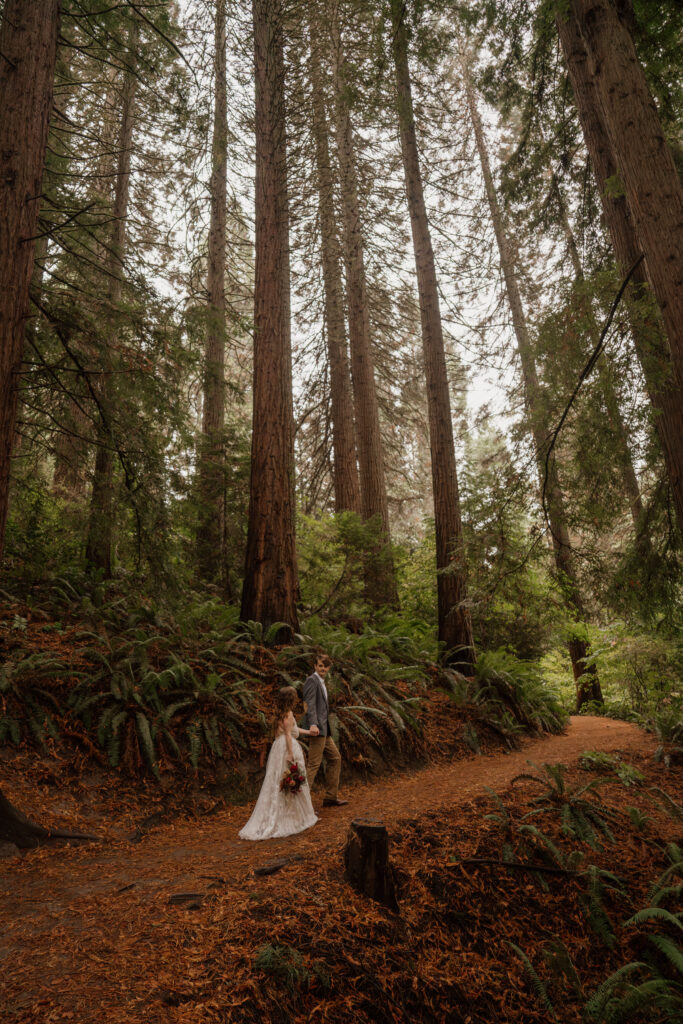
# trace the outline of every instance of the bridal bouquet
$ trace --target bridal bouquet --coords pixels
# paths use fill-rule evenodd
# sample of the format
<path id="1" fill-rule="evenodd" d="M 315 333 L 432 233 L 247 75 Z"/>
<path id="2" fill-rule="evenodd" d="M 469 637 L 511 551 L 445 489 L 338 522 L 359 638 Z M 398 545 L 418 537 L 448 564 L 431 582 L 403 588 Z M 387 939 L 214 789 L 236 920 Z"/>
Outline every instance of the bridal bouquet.
<path id="1" fill-rule="evenodd" d="M 280 783 L 280 788 L 284 793 L 295 794 L 299 792 L 303 784 L 306 780 L 306 776 L 301 771 L 296 762 L 289 762 L 288 767 L 283 776 Z"/>

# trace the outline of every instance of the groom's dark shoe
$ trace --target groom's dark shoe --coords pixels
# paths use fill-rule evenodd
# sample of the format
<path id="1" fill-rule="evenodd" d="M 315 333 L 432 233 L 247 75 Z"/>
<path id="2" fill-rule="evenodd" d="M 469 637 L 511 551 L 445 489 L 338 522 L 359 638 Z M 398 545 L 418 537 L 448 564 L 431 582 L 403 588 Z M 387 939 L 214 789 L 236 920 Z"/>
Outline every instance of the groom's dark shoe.
<path id="1" fill-rule="evenodd" d="M 322 804 L 323 807 L 336 806 L 342 806 L 347 805 L 349 801 L 337 798 L 324 798 Z"/>

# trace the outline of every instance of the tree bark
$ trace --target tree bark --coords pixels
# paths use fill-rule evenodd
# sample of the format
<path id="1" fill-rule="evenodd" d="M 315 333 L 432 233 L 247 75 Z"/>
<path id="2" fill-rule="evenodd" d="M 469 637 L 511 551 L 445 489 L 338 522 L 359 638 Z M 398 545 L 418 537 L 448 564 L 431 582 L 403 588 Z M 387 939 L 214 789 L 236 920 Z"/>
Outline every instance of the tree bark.
<path id="1" fill-rule="evenodd" d="M 97 431 L 98 438 L 93 479 L 86 551 L 86 563 L 89 567 L 100 570 L 106 579 L 111 576 L 113 527 L 115 512 L 113 507 L 115 438 L 113 428 L 115 400 L 109 371 L 112 367 L 112 351 L 117 343 L 113 333 L 106 339 L 102 353 L 104 370 L 99 391 L 100 414 Z M 124 271 L 124 259 L 130 187 L 130 177 L 136 94 L 138 79 L 133 70 L 127 70 L 124 75 L 113 208 L 113 224 L 109 247 L 105 256 L 105 265 L 108 277 L 108 302 L 111 315 L 115 315 L 121 300 Z M 130 27 L 128 47 L 130 64 L 134 66 L 140 22 L 134 17 Z"/>
<path id="2" fill-rule="evenodd" d="M 225 570 L 225 540 L 223 527 L 225 512 L 225 450 L 224 445 L 226 305 L 225 290 L 227 179 L 227 89 L 226 66 L 226 0 L 216 0 L 214 28 L 215 42 L 215 93 L 212 149 L 211 210 L 208 246 L 207 301 L 208 325 L 205 349 L 202 432 L 199 445 L 198 482 L 200 509 L 197 537 L 197 551 L 200 575 L 205 581 L 220 578 Z"/>
<path id="3" fill-rule="evenodd" d="M 461 64 L 467 100 L 499 254 L 521 364 L 525 399 L 536 455 L 540 485 L 542 489 L 546 474 L 546 451 L 551 433 L 520 293 L 510 243 L 506 233 L 491 170 L 486 143 L 466 62 L 463 57 Z M 546 497 L 555 563 L 561 587 L 568 607 L 579 622 L 585 621 L 585 609 L 575 568 L 563 495 L 560 484 L 555 457 L 552 453 L 547 462 Z M 602 702 L 602 695 L 595 665 L 586 666 L 585 660 L 590 654 L 589 645 L 583 637 L 577 635 L 567 642 L 577 691 L 577 710 L 588 701 Z"/>
<path id="4" fill-rule="evenodd" d="M 460 506 L 449 391 L 436 271 L 421 177 L 413 107 L 403 0 L 392 0 L 392 49 L 394 58 L 398 116 L 405 182 L 411 225 L 418 288 L 427 394 L 436 539 L 436 548 L 439 640 L 444 644 L 450 660 L 465 674 L 472 674 L 475 656 L 470 612 L 467 603 L 467 574 Z"/>
<path id="5" fill-rule="evenodd" d="M 287 194 L 284 106 L 282 0 L 253 0 L 255 83 L 255 131 L 256 135 L 255 226 L 254 389 L 249 518 L 241 619 L 260 621 L 266 629 L 278 621 L 286 624 L 282 634 L 298 629 L 297 609 L 298 585 L 296 566 L 293 488 L 294 457 L 290 338 L 288 321 L 289 305 L 288 257 L 283 220 L 287 209 L 282 197 Z"/>
<path id="6" fill-rule="evenodd" d="M 29 289 L 34 267 L 34 249 L 53 90 L 61 0 L 45 0 L 40 5 L 31 0 L 5 0 L 0 25 L 0 149 L 3 167 L 0 183 L 0 558 L 2 554 L 8 506 L 11 451 L 14 438 L 17 403 L 17 375 L 23 356 L 26 318 L 29 310 Z"/>
<path id="7" fill-rule="evenodd" d="M 601 100 L 590 63 L 587 48 L 571 9 L 567 18 L 557 16 L 556 25 L 574 94 L 578 114 L 602 204 L 603 212 L 620 272 L 625 275 L 642 252 L 626 197 L 613 187 L 618 170 Z M 675 380 L 667 343 L 657 319 L 642 311 L 648 291 L 646 274 L 640 265 L 632 276 L 631 296 L 636 300 L 629 304 L 631 332 L 653 410 L 654 425 L 660 442 L 679 524 L 683 531 L 683 387 Z"/>
<path id="8" fill-rule="evenodd" d="M 334 459 L 333 476 L 336 512 L 351 511 L 361 514 L 360 484 L 358 476 L 351 382 L 345 330 L 343 291 L 340 262 L 341 257 L 334 206 L 334 177 L 330 159 L 328 130 L 321 56 L 321 38 L 318 26 L 311 17 L 309 22 L 311 47 L 309 63 L 312 98 L 312 128 L 314 137 L 321 240 L 321 256 L 324 292 L 324 313 L 330 373 L 331 410 Z"/>
<path id="9" fill-rule="evenodd" d="M 646 272 L 659 305 L 670 345 L 675 381 L 683 388 L 683 189 L 668 145 L 623 12 L 624 0 L 571 0 L 571 10 L 587 47 L 590 64 L 603 111 L 607 130 L 637 236 L 645 256 Z"/>
<path id="10" fill-rule="evenodd" d="M 394 871 L 389 859 L 389 839 L 386 827 L 382 822 L 371 819 L 356 819 L 351 824 L 344 851 L 345 878 L 360 892 L 394 910 L 398 909 Z"/>
<path id="11" fill-rule="evenodd" d="M 379 542 L 376 550 L 370 554 L 366 562 L 365 583 L 366 597 L 376 606 L 398 606 L 398 598 L 391 546 L 387 498 L 367 296 L 354 141 L 347 95 L 347 77 L 349 73 L 342 44 L 338 0 L 332 0 L 330 7 L 330 28 L 332 47 L 336 129 L 343 211 L 343 233 L 349 324 L 349 333 L 360 480 L 362 518 L 367 521 L 374 520 L 379 526 Z"/>

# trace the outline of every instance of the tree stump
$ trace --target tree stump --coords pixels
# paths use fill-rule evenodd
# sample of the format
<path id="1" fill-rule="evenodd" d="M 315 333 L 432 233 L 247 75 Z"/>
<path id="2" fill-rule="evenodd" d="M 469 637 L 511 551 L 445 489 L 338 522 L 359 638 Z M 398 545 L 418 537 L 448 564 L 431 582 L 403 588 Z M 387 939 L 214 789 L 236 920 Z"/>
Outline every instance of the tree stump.
<path id="1" fill-rule="evenodd" d="M 345 877 L 358 891 L 394 910 L 398 910 L 394 873 L 389 860 L 389 840 L 387 830 L 382 822 L 372 819 L 357 819 L 352 822 L 344 852 Z"/>

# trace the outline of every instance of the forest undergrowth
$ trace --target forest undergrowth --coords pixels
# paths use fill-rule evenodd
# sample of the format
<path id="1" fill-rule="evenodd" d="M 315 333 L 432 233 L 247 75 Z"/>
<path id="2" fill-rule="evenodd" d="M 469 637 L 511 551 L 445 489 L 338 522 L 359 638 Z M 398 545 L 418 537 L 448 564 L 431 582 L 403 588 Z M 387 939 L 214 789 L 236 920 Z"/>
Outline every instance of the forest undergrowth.
<path id="1" fill-rule="evenodd" d="M 82 764 L 88 762 L 127 776 L 182 777 L 189 781 L 218 782 L 231 800 L 249 798 L 271 739 L 274 698 L 281 685 L 300 685 L 310 671 L 314 652 L 324 649 L 334 660 L 334 674 L 330 682 L 333 733 L 343 746 L 351 769 L 363 774 L 460 752 L 478 752 L 489 743 L 512 747 L 523 732 L 560 732 L 567 716 L 532 666 L 503 651 L 481 654 L 475 675 L 468 677 L 438 664 L 439 649 L 427 625 L 391 614 L 358 632 L 312 618 L 290 646 L 272 646 L 278 623 L 266 634 L 259 623 L 239 623 L 237 609 L 213 597 L 186 594 L 183 602 L 170 607 L 115 584 L 78 589 L 66 578 L 33 585 L 27 598 L 5 593 L 0 619 L 3 662 L 0 672 L 0 745 L 9 753 L 23 749 L 69 752 Z"/>
<path id="2" fill-rule="evenodd" d="M 339 885 L 337 865 L 328 866 L 323 893 L 304 867 L 294 866 L 269 884 L 256 883 L 237 908 L 218 896 L 212 919 L 221 936 L 211 952 L 213 992 L 231 1000 L 231 1020 L 249 1022 L 259 1019 L 252 1002 L 239 1003 L 241 994 L 258 992 L 258 1014 L 274 1021 L 331 1020 L 494 1022 L 674 1022 L 683 1011 L 683 975 L 680 950 L 683 851 L 679 840 L 683 809 L 661 788 L 663 775 L 648 763 L 627 766 L 616 757 L 598 776 L 589 756 L 571 773 L 562 764 L 533 768 L 505 792 L 479 798 L 449 814 L 400 822 L 392 832 L 392 857 L 399 886 L 399 914 L 389 912 Z M 681 768 L 666 774 L 666 786 L 681 793 Z M 332 911 L 318 916 L 316 901 L 329 905 Z"/>

